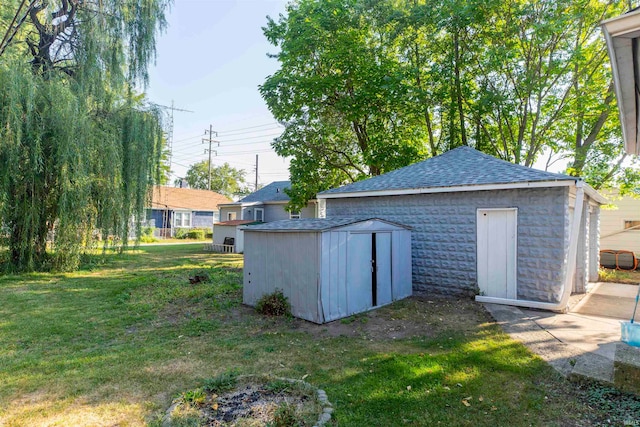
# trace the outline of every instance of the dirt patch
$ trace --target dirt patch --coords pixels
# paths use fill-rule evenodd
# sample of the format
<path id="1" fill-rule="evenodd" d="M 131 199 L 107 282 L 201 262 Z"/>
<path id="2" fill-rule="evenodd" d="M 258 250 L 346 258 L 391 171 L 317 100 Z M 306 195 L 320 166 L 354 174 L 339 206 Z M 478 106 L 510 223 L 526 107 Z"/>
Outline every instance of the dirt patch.
<path id="1" fill-rule="evenodd" d="M 468 298 L 459 298 L 440 296 L 430 296 L 418 295 L 396 302 L 391 305 L 321 325 L 298 319 L 293 320 L 292 329 L 306 332 L 318 337 L 359 337 L 375 340 L 388 340 L 418 337 L 433 337 L 452 328 L 451 321 L 451 315 L 455 316 L 456 330 L 464 332 L 477 330 L 479 324 L 491 322 L 491 318 L 481 305 Z"/>

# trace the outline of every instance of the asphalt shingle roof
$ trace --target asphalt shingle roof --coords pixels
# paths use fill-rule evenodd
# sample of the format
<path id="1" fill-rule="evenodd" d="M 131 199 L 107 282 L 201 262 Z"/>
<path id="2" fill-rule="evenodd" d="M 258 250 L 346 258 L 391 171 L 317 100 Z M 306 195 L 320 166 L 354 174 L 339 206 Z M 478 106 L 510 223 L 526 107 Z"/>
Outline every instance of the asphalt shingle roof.
<path id="1" fill-rule="evenodd" d="M 290 181 L 275 181 L 257 191 L 248 195 L 239 201 L 240 203 L 263 202 L 273 202 L 282 201 L 287 202 L 290 200 L 288 195 L 283 190 L 290 187 L 291 185 Z"/>
<path id="2" fill-rule="evenodd" d="M 368 179 L 325 191 L 318 194 L 327 194 L 427 188 L 436 188 L 496 184 L 524 183 L 528 182 L 578 180 L 577 178 L 566 175 L 547 172 L 511 163 L 483 153 L 467 146 L 462 146 L 435 157 Z"/>
<path id="3" fill-rule="evenodd" d="M 199 211 L 218 211 L 218 204 L 224 204 L 232 202 L 228 198 L 216 192 L 207 190 L 159 186 L 154 186 L 151 190 L 151 209 L 189 209 Z"/>
<path id="4" fill-rule="evenodd" d="M 282 220 L 247 226 L 246 225 L 245 230 L 258 231 L 272 231 L 305 232 L 323 231 L 364 221 L 370 220 L 376 218 L 341 218 L 316 218 L 296 219 Z"/>

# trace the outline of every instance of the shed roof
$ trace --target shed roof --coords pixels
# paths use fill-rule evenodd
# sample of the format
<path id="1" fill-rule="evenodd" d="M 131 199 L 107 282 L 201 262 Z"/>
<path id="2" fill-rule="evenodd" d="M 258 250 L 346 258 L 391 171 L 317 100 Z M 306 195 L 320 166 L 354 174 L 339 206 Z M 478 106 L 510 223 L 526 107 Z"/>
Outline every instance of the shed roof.
<path id="1" fill-rule="evenodd" d="M 230 220 L 226 221 L 220 222 L 213 224 L 216 226 L 235 226 L 246 225 L 257 224 L 261 223 L 261 221 L 249 220 Z"/>
<path id="2" fill-rule="evenodd" d="M 268 202 L 288 202 L 290 199 L 288 195 L 283 191 L 286 189 L 291 187 L 291 181 L 275 181 L 260 189 L 259 190 L 248 195 L 239 201 L 239 203 Z"/>
<path id="3" fill-rule="evenodd" d="M 151 191 L 151 195 L 152 199 L 151 204 L 151 209 L 181 209 L 201 211 L 218 211 L 218 204 L 223 204 L 231 202 L 228 198 L 214 191 L 195 189 L 160 186 L 154 186 Z"/>
<path id="4" fill-rule="evenodd" d="M 271 231 L 294 232 L 309 232 L 324 231 L 353 224 L 373 220 L 390 224 L 400 227 L 409 229 L 411 227 L 377 218 L 370 218 L 337 217 L 333 218 L 317 218 L 295 219 L 282 220 L 247 226 L 244 231 Z"/>
<path id="5" fill-rule="evenodd" d="M 466 146 L 462 146 L 435 157 L 368 179 L 325 191 L 318 195 L 379 191 L 384 190 L 396 190 L 438 188 L 498 184 L 505 184 L 552 181 L 576 181 L 578 178 L 562 174 L 558 174 L 539 170 L 501 160 Z"/>

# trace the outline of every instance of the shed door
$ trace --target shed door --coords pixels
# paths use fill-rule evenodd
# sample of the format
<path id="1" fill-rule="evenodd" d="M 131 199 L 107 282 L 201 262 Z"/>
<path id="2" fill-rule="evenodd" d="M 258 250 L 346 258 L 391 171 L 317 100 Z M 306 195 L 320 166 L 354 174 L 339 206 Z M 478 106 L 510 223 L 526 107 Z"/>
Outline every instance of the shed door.
<path id="1" fill-rule="evenodd" d="M 491 297 L 513 299 L 517 299 L 516 286 L 516 259 L 517 237 L 517 209 L 478 209 L 477 214 L 477 265 L 478 285 L 482 295 Z"/>
<path id="2" fill-rule="evenodd" d="M 347 315 L 361 312 L 369 309 L 372 305 L 372 235 L 367 233 L 350 233 L 348 238 L 347 261 L 347 279 L 346 283 L 347 305 Z"/>
<path id="3" fill-rule="evenodd" d="M 383 232 L 379 233 L 349 233 L 347 260 L 347 314 L 349 315 L 367 310 L 371 307 L 390 303 L 392 299 L 391 232 Z"/>

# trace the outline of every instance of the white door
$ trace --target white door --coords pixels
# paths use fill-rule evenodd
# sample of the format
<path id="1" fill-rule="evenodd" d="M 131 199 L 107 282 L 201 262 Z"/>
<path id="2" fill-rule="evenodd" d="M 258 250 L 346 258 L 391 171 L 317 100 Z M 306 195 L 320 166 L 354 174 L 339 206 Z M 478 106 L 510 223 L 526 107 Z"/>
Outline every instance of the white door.
<path id="1" fill-rule="evenodd" d="M 392 281 L 391 258 L 391 233 L 386 232 L 382 233 L 375 233 L 376 239 L 376 305 L 381 305 L 390 303 L 392 300 Z"/>
<path id="2" fill-rule="evenodd" d="M 358 313 L 369 309 L 372 305 L 372 235 L 365 233 L 350 233 L 348 237 L 347 248 L 346 274 L 347 274 L 346 286 L 347 304 L 347 315 Z"/>
<path id="3" fill-rule="evenodd" d="M 517 222 L 517 209 L 477 209 L 477 266 L 478 284 L 481 295 L 491 297 L 513 299 L 517 298 L 516 286 Z"/>

